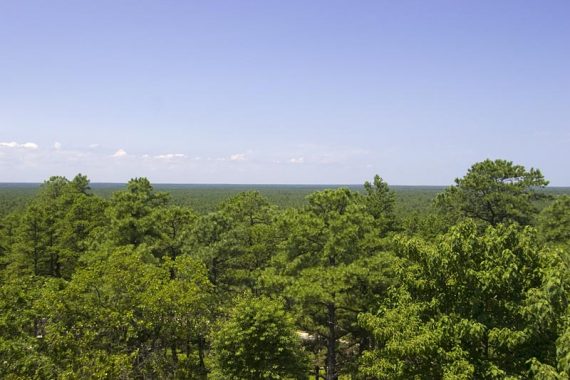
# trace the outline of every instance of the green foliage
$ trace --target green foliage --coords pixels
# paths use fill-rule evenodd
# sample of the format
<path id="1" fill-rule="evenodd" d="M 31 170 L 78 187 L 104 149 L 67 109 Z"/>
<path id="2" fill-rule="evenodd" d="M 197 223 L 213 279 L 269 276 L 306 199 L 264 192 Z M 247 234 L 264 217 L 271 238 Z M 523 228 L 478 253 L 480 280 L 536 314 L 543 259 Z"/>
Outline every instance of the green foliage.
<path id="1" fill-rule="evenodd" d="M 196 253 L 208 266 L 211 280 L 221 292 L 241 292 L 244 288 L 253 289 L 258 274 L 267 264 L 275 249 L 274 229 L 273 222 L 275 214 L 275 208 L 257 192 L 244 192 L 228 200 L 221 205 L 218 211 L 202 216 L 197 220 L 193 233 L 192 247 Z"/>
<path id="2" fill-rule="evenodd" d="M 108 210 L 109 217 L 111 218 L 111 238 L 117 245 L 139 245 L 158 234 L 154 219 L 153 210 L 165 206 L 168 200 L 168 195 L 165 193 L 155 192 L 147 178 L 136 178 L 129 181 L 126 190 L 115 192 L 111 198 L 111 206 Z"/>
<path id="3" fill-rule="evenodd" d="M 38 309 L 37 304 L 42 298 L 42 290 L 46 285 L 46 279 L 28 275 L 24 275 L 19 277 L 6 279 L 0 286 L 0 378 L 6 379 L 43 378 L 56 378 L 56 364 L 47 356 L 41 353 L 45 346 L 43 339 L 45 332 L 45 319 Z"/>
<path id="4" fill-rule="evenodd" d="M 563 195 L 556 198 L 556 200 L 542 211 L 539 216 L 539 221 L 538 226 L 541 233 L 541 237 L 547 242 L 565 245 L 570 245 L 570 196 L 566 195 Z"/>
<path id="5" fill-rule="evenodd" d="M 154 227 L 153 236 L 145 239 L 148 243 L 154 256 L 161 258 L 167 257 L 174 259 L 181 255 L 189 253 L 189 246 L 188 241 L 192 235 L 192 229 L 197 218 L 197 216 L 193 210 L 176 206 L 169 207 L 158 207 L 153 210 L 151 217 Z"/>
<path id="6" fill-rule="evenodd" d="M 27 207 L 21 216 L 13 236 L 11 246 L 11 259 L 9 265 L 13 274 L 28 273 L 45 276 L 70 278 L 80 257 L 87 249 L 87 239 L 93 230 L 103 225 L 106 221 L 104 214 L 105 206 L 104 202 L 90 194 L 87 178 L 79 174 L 71 182 L 63 177 L 52 177 L 42 185 L 38 194 Z"/>
<path id="7" fill-rule="evenodd" d="M 86 176 L 52 177 L 38 188 L 0 187 L 0 379 L 84 378 L 251 379 L 261 378 L 370 379 L 567 379 L 570 375 L 570 273 L 569 196 L 559 196 L 552 202 L 548 194 L 561 195 L 565 189 L 539 189 L 546 184 L 539 171 L 499 160 L 475 164 L 473 168 L 440 196 L 434 206 L 430 203 L 439 188 L 389 187 L 379 176 L 361 186 L 333 189 L 320 186 L 257 186 L 255 191 L 240 186 L 190 187 L 170 185 L 170 195 L 156 190 L 146 178 L 135 178 L 126 185 L 91 185 Z M 537 222 L 538 230 L 523 226 Z M 196 205 L 200 215 L 187 205 Z"/>
<path id="8" fill-rule="evenodd" d="M 315 365 L 325 365 L 330 378 L 337 378 L 340 372 L 352 372 L 350 357 L 359 353 L 348 348 L 367 343 L 356 323 L 357 314 L 367 309 L 368 304 L 375 295 L 380 294 L 386 289 L 390 281 L 391 255 L 382 251 L 382 242 L 376 229 L 374 217 L 368 213 L 357 194 L 346 189 L 320 191 L 308 197 L 309 204 L 303 211 L 294 211 L 284 214 L 279 226 L 286 231 L 282 235 L 287 237 L 274 261 L 275 270 L 271 272 L 275 279 L 268 275 L 262 278 L 262 282 L 281 289 L 293 303 L 298 317 L 298 326 L 312 337 L 319 337 L 321 342 L 314 345 L 313 350 L 317 358 Z M 324 349 L 326 356 L 325 364 L 318 359 Z"/>
<path id="9" fill-rule="evenodd" d="M 545 187 L 548 183 L 539 170 L 532 168 L 527 171 L 523 166 L 514 164 L 510 161 L 502 160 L 487 160 L 472 165 L 464 177 L 455 179 L 456 185 L 448 188 L 436 198 L 436 205 L 453 218 L 470 217 L 494 225 L 501 223 L 516 222 L 523 224 L 530 224 L 538 211 L 532 202 L 544 196 L 544 193 L 538 193 L 535 189 Z"/>
<path id="10" fill-rule="evenodd" d="M 207 330 L 209 313 L 209 300 L 211 289 L 205 270 L 199 263 L 189 257 L 182 257 L 163 266 L 157 266 L 146 250 L 127 247 L 112 250 L 105 261 L 98 262 L 78 271 L 64 289 L 47 289 L 43 304 L 49 322 L 46 326 L 45 342 L 50 356 L 57 358 L 61 372 L 66 376 L 90 377 L 95 366 L 101 376 L 106 378 L 125 377 L 139 377 L 145 374 L 161 377 L 171 374 L 180 377 L 186 377 L 199 372 L 198 348 L 193 343 Z M 170 268 L 177 274 L 172 280 Z"/>
<path id="11" fill-rule="evenodd" d="M 306 356 L 301 347 L 300 338 L 295 331 L 292 318 L 287 314 L 279 301 L 275 301 L 265 297 L 255 298 L 247 296 L 238 300 L 236 304 L 229 312 L 228 318 L 220 322 L 213 334 L 212 358 L 214 367 L 212 379 L 252 380 L 263 379 L 285 379 L 289 378 L 302 379 L 307 378 L 307 366 Z"/>
<path id="12" fill-rule="evenodd" d="M 374 178 L 373 183 L 366 181 L 364 184 L 365 193 L 364 202 L 369 213 L 373 216 L 377 223 L 377 226 L 381 234 L 395 229 L 396 225 L 395 207 L 396 201 L 395 193 L 389 188 L 387 183 L 383 181 L 380 176 L 376 175 Z"/>
<path id="13" fill-rule="evenodd" d="M 363 357 L 362 372 L 377 378 L 395 379 L 414 378 L 470 378 L 491 379 L 499 377 L 523 378 L 530 374 L 530 360 L 556 366 L 556 346 L 554 337 L 559 335 L 568 302 L 567 296 L 569 289 L 568 266 L 560 251 L 543 251 L 538 244 L 536 232 L 529 228 L 520 229 L 514 225 L 489 227 L 482 234 L 474 222 L 466 221 L 453 228 L 434 245 L 417 239 L 403 238 L 399 241 L 397 251 L 406 264 L 400 270 L 403 285 L 381 309 L 378 314 L 361 315 L 361 323 L 372 331 L 377 341 L 377 347 Z"/>

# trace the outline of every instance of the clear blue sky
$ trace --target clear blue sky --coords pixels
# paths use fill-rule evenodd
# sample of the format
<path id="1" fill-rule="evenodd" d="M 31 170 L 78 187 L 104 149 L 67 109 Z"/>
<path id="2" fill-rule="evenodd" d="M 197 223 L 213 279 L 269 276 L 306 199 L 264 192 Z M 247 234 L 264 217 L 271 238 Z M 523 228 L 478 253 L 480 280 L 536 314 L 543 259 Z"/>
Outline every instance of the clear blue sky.
<path id="1" fill-rule="evenodd" d="M 503 158 L 541 169 L 552 185 L 570 185 L 570 1 L 331 1 L 214 1 L 90 1 L 0 1 L 0 181 L 41 181 L 52 175 L 86 174 L 94 181 L 126 181 L 133 176 L 148 176 L 153 182 L 202 183 L 361 183 L 378 173 L 392 184 L 449 184 L 472 164 L 486 158 Z"/>

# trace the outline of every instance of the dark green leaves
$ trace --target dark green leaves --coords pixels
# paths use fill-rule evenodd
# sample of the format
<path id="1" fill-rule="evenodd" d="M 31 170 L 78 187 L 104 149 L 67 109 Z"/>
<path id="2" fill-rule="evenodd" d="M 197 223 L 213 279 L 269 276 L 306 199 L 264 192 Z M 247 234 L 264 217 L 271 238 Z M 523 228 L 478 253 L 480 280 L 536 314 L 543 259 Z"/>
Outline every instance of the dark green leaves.
<path id="1" fill-rule="evenodd" d="M 455 180 L 456 185 L 449 188 L 443 193 L 438 196 L 436 203 L 440 209 L 450 214 L 456 218 L 467 217 L 476 219 L 494 225 L 500 223 L 517 222 L 521 224 L 527 224 L 531 223 L 537 211 L 534 205 L 533 201 L 543 196 L 537 189 L 544 187 L 548 184 L 539 170 L 533 168 L 526 170 L 523 166 L 514 164 L 510 161 L 502 160 L 486 160 L 473 165 L 464 177 Z"/>

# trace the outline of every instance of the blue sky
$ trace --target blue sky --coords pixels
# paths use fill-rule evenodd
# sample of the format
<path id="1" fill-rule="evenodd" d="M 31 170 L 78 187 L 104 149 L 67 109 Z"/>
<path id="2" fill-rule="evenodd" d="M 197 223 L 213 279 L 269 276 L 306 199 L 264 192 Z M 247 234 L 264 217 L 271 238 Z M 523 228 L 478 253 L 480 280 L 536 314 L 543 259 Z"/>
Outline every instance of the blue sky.
<path id="1" fill-rule="evenodd" d="M 0 1 L 0 182 L 41 181 L 52 175 L 86 174 L 94 181 L 123 182 L 134 176 L 147 176 L 153 182 L 200 183 L 361 183 L 378 173 L 391 184 L 445 185 L 465 173 L 470 164 L 488 158 L 503 158 L 541 169 L 552 185 L 570 185 L 570 1 L 247 1 L 56 1 Z"/>

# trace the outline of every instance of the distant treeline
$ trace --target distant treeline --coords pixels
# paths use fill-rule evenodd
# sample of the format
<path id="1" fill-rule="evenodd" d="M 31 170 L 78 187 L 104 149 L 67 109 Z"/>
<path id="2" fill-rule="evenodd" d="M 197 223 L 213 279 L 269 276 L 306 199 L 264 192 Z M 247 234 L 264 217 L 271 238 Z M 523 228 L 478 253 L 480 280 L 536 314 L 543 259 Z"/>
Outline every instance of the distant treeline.
<path id="1" fill-rule="evenodd" d="M 307 205 L 307 196 L 313 192 L 344 187 L 357 192 L 364 192 L 363 185 L 227 185 L 205 184 L 159 184 L 154 186 L 155 190 L 169 193 L 171 204 L 189 207 L 199 213 L 213 212 L 219 204 L 241 192 L 250 191 L 257 191 L 271 203 L 283 208 L 294 207 L 302 207 Z M 444 186 L 389 186 L 396 196 L 395 212 L 399 215 L 403 215 L 413 212 L 428 212 L 436 195 L 444 190 Z M 22 208 L 33 198 L 40 188 L 41 183 L 0 183 L 0 217 L 18 208 Z M 128 184 L 104 183 L 91 183 L 91 190 L 94 194 L 107 199 L 111 197 L 114 192 L 125 189 Z M 551 195 L 570 194 L 570 187 L 549 187 L 538 189 L 539 193 L 543 191 Z M 542 208 L 546 203 L 542 202 L 538 207 Z"/>

